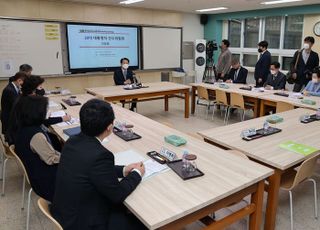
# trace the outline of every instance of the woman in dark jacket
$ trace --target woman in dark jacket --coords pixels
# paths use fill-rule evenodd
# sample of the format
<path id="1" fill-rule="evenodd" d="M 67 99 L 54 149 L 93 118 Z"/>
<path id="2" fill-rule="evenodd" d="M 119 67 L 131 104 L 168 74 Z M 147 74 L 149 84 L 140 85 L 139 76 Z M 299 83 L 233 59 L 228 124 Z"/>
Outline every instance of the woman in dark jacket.
<path id="1" fill-rule="evenodd" d="M 35 95 L 21 97 L 17 104 L 16 110 L 17 118 L 17 131 L 15 134 L 15 149 L 17 154 L 22 161 L 25 167 L 30 180 L 31 186 L 36 194 L 49 201 L 52 201 L 55 188 L 55 182 L 57 166 L 60 160 L 60 152 L 58 151 L 59 146 L 55 146 L 48 134 L 47 129 L 42 128 L 46 118 L 48 103 L 48 98 Z"/>

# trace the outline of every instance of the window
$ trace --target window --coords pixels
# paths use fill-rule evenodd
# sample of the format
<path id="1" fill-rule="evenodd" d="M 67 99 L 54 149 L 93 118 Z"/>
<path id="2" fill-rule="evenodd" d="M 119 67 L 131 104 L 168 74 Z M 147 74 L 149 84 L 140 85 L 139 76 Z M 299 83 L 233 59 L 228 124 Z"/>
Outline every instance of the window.
<path id="1" fill-rule="evenodd" d="M 232 54 L 232 60 L 236 60 L 234 59 L 240 60 L 240 54 Z"/>
<path id="2" fill-rule="evenodd" d="M 279 56 L 271 56 L 271 62 L 273 62 L 277 61 L 278 63 L 279 59 Z"/>
<path id="3" fill-rule="evenodd" d="M 303 20 L 303 16 L 286 16 L 285 18 L 285 22 L 284 41 L 284 49 L 300 49 L 302 44 L 302 40 Z"/>
<path id="4" fill-rule="evenodd" d="M 293 58 L 294 57 L 283 57 L 282 60 L 283 65 L 282 63 L 282 69 L 284 70 L 288 70 L 286 71 L 290 70 L 290 65 Z"/>
<path id="5" fill-rule="evenodd" d="M 289 70 L 290 62 L 297 49 L 301 48 L 303 37 L 303 25 L 304 19 L 303 15 L 290 15 L 288 16 L 270 16 L 262 18 L 250 18 L 239 20 L 229 20 L 228 27 L 228 37 L 231 43 L 230 47 L 230 51 L 236 55 L 233 56 L 239 57 L 242 64 L 247 67 L 254 67 L 258 59 L 257 44 L 259 41 L 266 40 L 269 44 L 268 48 L 272 56 L 272 61 L 279 61 L 281 65 L 281 70 Z"/>
<path id="6" fill-rule="evenodd" d="M 258 59 L 258 55 L 246 54 L 244 54 L 243 57 L 243 65 L 246 66 L 251 67 L 255 67 L 256 64 Z"/>
<path id="7" fill-rule="evenodd" d="M 229 33 L 228 39 L 232 45 L 232 47 L 240 47 L 241 37 L 241 21 L 239 20 L 230 20 L 229 23 Z"/>
<path id="8" fill-rule="evenodd" d="M 246 19 L 245 22 L 244 41 L 244 47 L 252 48 L 253 47 L 257 47 L 257 45 L 259 41 L 259 35 L 260 19 Z"/>
<path id="9" fill-rule="evenodd" d="M 265 20 L 265 36 L 264 40 L 268 41 L 269 45 L 268 49 L 269 48 L 273 48 L 278 49 L 280 48 L 280 42 L 281 24 L 281 17 L 267 17 Z"/>

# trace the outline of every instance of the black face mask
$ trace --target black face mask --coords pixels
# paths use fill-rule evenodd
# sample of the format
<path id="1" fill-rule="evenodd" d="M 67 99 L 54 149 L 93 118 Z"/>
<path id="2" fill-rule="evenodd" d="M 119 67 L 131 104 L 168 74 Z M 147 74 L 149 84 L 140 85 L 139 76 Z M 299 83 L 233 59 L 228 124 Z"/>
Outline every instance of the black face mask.
<path id="1" fill-rule="evenodd" d="M 259 53 L 262 53 L 263 51 L 260 47 L 258 50 Z"/>
<path id="2" fill-rule="evenodd" d="M 44 89 L 38 90 L 40 89 L 36 89 L 35 92 L 36 95 L 43 96 L 45 95 L 45 90 Z"/>

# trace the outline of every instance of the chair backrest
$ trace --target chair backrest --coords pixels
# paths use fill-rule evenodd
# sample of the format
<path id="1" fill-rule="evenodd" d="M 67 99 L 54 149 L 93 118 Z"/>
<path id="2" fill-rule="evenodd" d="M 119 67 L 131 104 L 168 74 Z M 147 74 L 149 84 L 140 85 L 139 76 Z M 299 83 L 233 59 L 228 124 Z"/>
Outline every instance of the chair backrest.
<path id="1" fill-rule="evenodd" d="M 199 86 L 197 88 L 197 92 L 198 98 L 209 100 L 209 95 L 208 91 L 205 87 Z"/>
<path id="2" fill-rule="evenodd" d="M 58 223 L 59 222 L 55 220 L 52 216 L 49 209 L 48 201 L 44 200 L 46 199 L 40 198 L 39 197 L 37 204 L 38 202 L 38 206 L 44 215 L 49 218 L 56 228 L 58 230 L 63 230 L 62 226 Z"/>
<path id="3" fill-rule="evenodd" d="M 15 152 L 15 146 L 13 145 L 12 144 L 9 148 L 11 153 L 16 160 L 19 166 L 23 172 L 28 183 L 30 184 L 30 182 L 27 172 L 23 163 L 16 153 Z"/>
<path id="4" fill-rule="evenodd" d="M 3 134 L 0 134 L 0 137 L 1 141 L 0 139 L 1 144 L 0 142 L 1 147 L 0 148 L 3 148 L 4 151 L 3 152 L 6 158 L 13 158 L 13 155 L 12 155 L 10 150 L 9 147 L 8 143 L 5 140 L 5 138 Z"/>
<path id="5" fill-rule="evenodd" d="M 276 111 L 276 113 L 284 112 L 287 111 L 295 109 L 293 108 L 295 107 L 291 104 L 284 102 L 279 102 L 281 101 L 277 102 Z"/>
<path id="6" fill-rule="evenodd" d="M 219 90 L 215 90 L 216 98 L 216 102 L 219 103 L 226 105 L 228 105 L 227 95 L 225 91 Z"/>
<path id="7" fill-rule="evenodd" d="M 231 93 L 230 96 L 230 106 L 238 107 L 242 109 L 245 109 L 244 100 L 243 95 L 242 95 L 235 93 Z"/>
<path id="8" fill-rule="evenodd" d="M 294 187 L 306 179 L 312 176 L 314 172 L 316 165 L 318 157 L 319 159 L 320 153 L 317 154 L 304 161 L 298 169 L 293 183 L 292 188 Z"/>

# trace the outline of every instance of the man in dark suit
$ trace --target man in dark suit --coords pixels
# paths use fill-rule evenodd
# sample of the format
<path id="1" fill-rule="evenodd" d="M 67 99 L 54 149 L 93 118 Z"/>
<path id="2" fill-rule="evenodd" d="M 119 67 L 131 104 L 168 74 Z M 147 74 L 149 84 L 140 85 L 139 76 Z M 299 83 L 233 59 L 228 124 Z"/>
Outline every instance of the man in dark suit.
<path id="1" fill-rule="evenodd" d="M 32 71 L 33 69 L 31 65 L 27 64 L 22 64 L 21 66 L 20 64 L 19 71 L 20 72 L 24 72 L 27 76 L 27 77 L 31 76 Z M 9 82 L 12 82 L 13 81 L 13 77 L 15 76 L 13 76 L 9 78 Z"/>
<path id="2" fill-rule="evenodd" d="M 229 83 L 233 83 L 246 84 L 247 74 L 248 74 L 248 70 L 240 65 L 240 63 L 239 59 L 236 59 L 236 58 L 232 60 L 232 67 L 227 75 L 226 74 L 225 82 Z"/>
<path id="3" fill-rule="evenodd" d="M 120 61 L 121 67 L 117 69 L 114 73 L 114 81 L 115 85 L 125 85 L 134 83 L 133 71 L 130 69 L 129 68 L 129 62 L 130 62 L 128 58 L 122 58 Z M 136 100 L 133 100 L 132 104 L 131 102 L 131 106 L 130 110 L 133 111 L 135 110 L 136 106 Z M 124 107 L 124 103 L 123 101 L 123 105 Z"/>
<path id="4" fill-rule="evenodd" d="M 25 73 L 23 72 L 18 72 L 13 76 L 12 81 L 13 82 L 9 82 L 7 86 L 3 89 L 1 100 L 1 112 L 2 132 L 4 134 L 6 134 L 8 128 L 10 115 L 11 111 L 16 99 L 17 99 L 20 94 L 20 89 L 23 83 L 25 78 L 27 77 Z"/>
<path id="5" fill-rule="evenodd" d="M 291 72 L 293 73 L 293 77 L 295 81 L 293 92 L 300 92 L 304 86 L 306 86 L 311 79 L 312 77 L 312 72 L 318 65 L 319 67 L 319 57 L 317 53 L 313 51 L 312 50 L 315 40 L 313 37 L 309 36 L 304 39 L 304 43 L 303 48 L 301 51 L 299 50 L 295 53 L 291 63 Z M 298 57 L 299 55 L 299 57 L 296 68 L 295 70 L 295 64 Z"/>
<path id="6" fill-rule="evenodd" d="M 80 110 L 80 115 L 81 133 L 70 138 L 66 143 L 62 151 L 56 177 L 56 184 L 55 193 L 51 209 L 52 214 L 62 226 L 64 230 L 73 230 L 77 229 L 86 230 L 116 230 L 146 229 L 134 216 L 127 214 L 123 202 L 138 185 L 140 182 L 145 170 L 142 162 L 137 163 L 126 166 L 114 166 L 114 155 L 103 146 L 102 141 L 113 132 L 114 113 L 110 104 L 104 101 L 97 99 L 92 99 L 85 103 Z M 123 178 L 119 182 L 118 178 Z"/>
<path id="7" fill-rule="evenodd" d="M 278 62 L 272 62 L 270 68 L 270 73 L 268 76 L 267 80 L 264 85 L 265 88 L 268 89 L 279 90 L 283 90 L 285 89 L 286 81 L 286 76 L 281 72 L 280 71 L 280 63 Z"/>
<path id="8" fill-rule="evenodd" d="M 258 87 L 262 87 L 267 79 L 268 76 L 270 72 L 271 56 L 270 52 L 267 50 L 268 46 L 268 42 L 266 41 L 262 41 L 258 43 L 258 52 L 260 53 L 260 57 L 258 61 L 255 66 L 254 76 L 256 81 L 256 86 Z"/>

